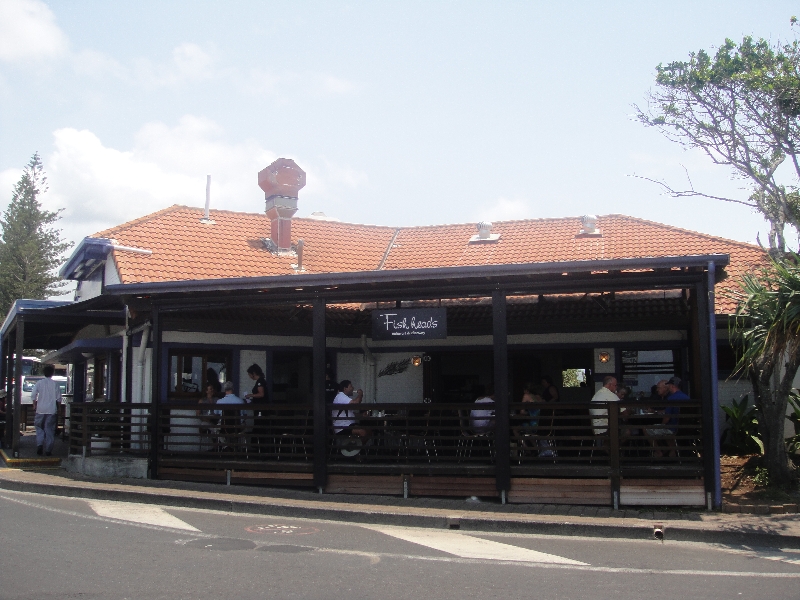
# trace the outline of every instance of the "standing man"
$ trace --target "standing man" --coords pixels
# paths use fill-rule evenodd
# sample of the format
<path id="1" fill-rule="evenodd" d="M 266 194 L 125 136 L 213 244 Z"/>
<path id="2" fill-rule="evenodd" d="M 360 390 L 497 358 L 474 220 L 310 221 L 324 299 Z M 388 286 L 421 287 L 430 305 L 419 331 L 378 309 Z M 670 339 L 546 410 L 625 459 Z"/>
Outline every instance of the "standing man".
<path id="1" fill-rule="evenodd" d="M 58 416 L 58 405 L 62 400 L 60 389 L 58 384 L 52 380 L 55 368 L 51 365 L 46 365 L 43 370 L 44 378 L 36 383 L 31 396 L 35 413 L 35 426 L 37 442 L 37 455 L 51 456 L 54 443 L 55 432 Z"/>

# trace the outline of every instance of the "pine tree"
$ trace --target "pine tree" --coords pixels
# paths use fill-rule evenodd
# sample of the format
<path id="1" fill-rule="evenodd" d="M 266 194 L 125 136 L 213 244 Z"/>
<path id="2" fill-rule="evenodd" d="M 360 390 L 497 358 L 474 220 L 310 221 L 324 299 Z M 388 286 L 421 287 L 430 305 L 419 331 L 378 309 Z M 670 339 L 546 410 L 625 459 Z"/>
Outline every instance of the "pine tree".
<path id="1" fill-rule="evenodd" d="M 0 220 L 0 311 L 5 315 L 16 299 L 43 299 L 56 294 L 66 285 L 56 274 L 55 270 L 63 260 L 63 253 L 72 245 L 61 238 L 61 230 L 52 226 L 60 217 L 60 211 L 44 211 L 38 197 L 47 191 L 47 181 L 39 154 L 35 153 L 14 188 L 11 200 Z"/>

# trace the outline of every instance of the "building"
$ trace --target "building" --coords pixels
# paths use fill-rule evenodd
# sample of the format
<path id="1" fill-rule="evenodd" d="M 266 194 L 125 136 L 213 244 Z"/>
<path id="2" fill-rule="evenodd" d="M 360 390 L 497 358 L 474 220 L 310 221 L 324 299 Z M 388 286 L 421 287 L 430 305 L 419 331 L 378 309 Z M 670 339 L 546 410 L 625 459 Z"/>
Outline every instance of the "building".
<path id="1" fill-rule="evenodd" d="M 329 490 L 392 493 L 495 495 L 511 501 L 585 501 L 589 503 L 718 503 L 719 376 L 733 367 L 726 329 L 738 276 L 768 263 L 762 248 L 622 215 L 398 228 L 343 223 L 320 216 L 294 218 L 306 174 L 292 161 L 281 158 L 258 174 L 267 202 L 263 214 L 174 206 L 85 238 L 62 269 L 62 275 L 78 282 L 74 304 L 18 303 L 2 327 L 4 364 L 27 347 L 53 348 L 48 360 L 73 364 L 73 432 L 77 406 L 87 415 L 98 408 L 91 399 L 117 406 L 121 451 L 147 454 L 150 476 L 285 485 L 306 485 Z M 672 452 L 669 439 L 632 439 L 647 429 L 647 422 L 621 421 L 612 410 L 603 443 L 591 428 L 586 403 L 610 373 L 648 397 L 654 382 L 678 374 L 697 406 L 681 409 L 685 426 L 673 430 L 681 449 Z M 231 380 L 241 396 L 253 385 L 246 370 L 253 363 L 263 368 L 267 385 L 268 405 L 252 406 L 224 438 L 226 417 L 202 420 L 196 404 L 210 380 Z M 358 414 L 371 439 L 341 439 L 326 399 L 326 381 L 352 380 L 363 389 L 371 415 Z M 548 376 L 558 384 L 561 404 L 532 426 L 517 403 L 526 384 Z M 478 435 L 468 421 L 472 401 L 495 390 L 492 436 Z M 91 418 L 85 417 L 81 444 L 91 452 Z M 541 442 L 558 446 L 557 459 L 542 451 Z M 723 383 L 725 394 L 739 394 L 735 383 Z"/>

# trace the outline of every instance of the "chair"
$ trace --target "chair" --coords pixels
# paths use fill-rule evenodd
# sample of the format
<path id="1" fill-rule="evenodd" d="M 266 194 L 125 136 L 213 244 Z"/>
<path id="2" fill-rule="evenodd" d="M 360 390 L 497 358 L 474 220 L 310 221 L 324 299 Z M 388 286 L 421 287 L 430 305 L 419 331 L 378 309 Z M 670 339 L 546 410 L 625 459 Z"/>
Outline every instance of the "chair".
<path id="1" fill-rule="evenodd" d="M 438 454 L 434 437 L 431 436 L 431 432 L 430 411 L 410 411 L 407 433 L 405 436 L 405 446 L 404 448 L 406 459 L 410 458 L 412 454 L 424 455 L 428 463 L 432 462 L 431 457 L 437 457 Z"/>
<path id="2" fill-rule="evenodd" d="M 246 423 L 242 416 L 242 411 L 237 408 L 223 408 L 221 412 L 219 427 L 219 450 L 238 453 L 243 449 L 247 453 L 247 446 Z"/>
<path id="3" fill-rule="evenodd" d="M 292 411 L 283 411 L 278 414 L 278 423 L 290 430 L 279 433 L 276 437 L 276 451 L 278 460 L 287 454 L 286 450 L 288 447 L 288 455 L 293 457 L 300 453 L 304 460 L 308 460 L 309 456 L 307 445 L 307 438 L 309 435 L 309 422 L 313 423 L 311 414 L 311 410 L 306 410 L 299 413 Z M 293 417 L 298 414 L 301 415 L 296 419 L 288 419 L 289 416 Z M 313 424 L 311 430 L 313 435 Z"/>
<path id="4" fill-rule="evenodd" d="M 460 433 L 457 447 L 456 456 L 458 463 L 472 458 L 474 448 L 486 448 L 489 458 L 494 458 L 495 454 L 493 432 L 489 431 L 483 432 L 472 432 L 472 426 L 470 422 L 470 410 L 458 410 L 459 417 Z"/>

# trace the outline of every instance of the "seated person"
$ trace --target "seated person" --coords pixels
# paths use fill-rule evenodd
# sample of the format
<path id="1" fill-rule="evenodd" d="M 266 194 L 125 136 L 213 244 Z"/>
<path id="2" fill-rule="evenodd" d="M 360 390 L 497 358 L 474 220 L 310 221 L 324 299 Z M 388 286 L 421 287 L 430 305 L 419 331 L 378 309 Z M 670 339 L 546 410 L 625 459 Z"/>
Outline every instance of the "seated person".
<path id="1" fill-rule="evenodd" d="M 220 433 L 224 438 L 228 436 L 227 442 L 229 446 L 233 444 L 234 439 L 229 436 L 238 436 L 242 431 L 242 411 L 227 409 L 217 409 L 213 412 L 222 418 L 220 424 Z M 245 404 L 245 401 L 234 394 L 234 385 L 231 381 L 226 381 L 223 386 L 224 396 L 216 401 L 216 405 L 230 405 Z"/>
<path id="2" fill-rule="evenodd" d="M 603 386 L 596 392 L 592 398 L 592 402 L 619 402 L 620 398 L 616 394 L 618 382 L 614 376 L 606 376 L 603 380 Z M 593 431 L 595 436 L 605 435 L 607 431 L 608 410 L 605 408 L 591 408 L 589 411 L 592 417 Z"/>
<path id="3" fill-rule="evenodd" d="M 334 408 L 332 411 L 334 434 L 339 435 L 354 435 L 365 440 L 369 436 L 369 432 L 365 429 L 357 426 L 356 415 L 356 411 L 338 409 Z M 363 400 L 363 391 L 358 389 L 355 396 L 351 397 L 354 391 L 354 386 L 350 380 L 342 380 L 338 387 L 339 391 L 332 402 L 340 405 L 361 404 Z"/>
<path id="4" fill-rule="evenodd" d="M 474 434 L 486 434 L 494 431 L 494 424 L 495 409 L 473 409 L 470 413 L 470 426 Z M 494 394 L 492 389 L 487 389 L 486 397 L 476 399 L 475 404 L 494 404 Z"/>
<path id="5" fill-rule="evenodd" d="M 552 440 L 543 437 L 551 433 L 544 428 L 540 430 L 539 425 L 541 413 L 541 408 L 538 406 L 530 406 L 532 407 L 521 408 L 519 412 L 519 417 L 529 417 L 519 421 L 520 426 L 513 428 L 514 435 L 520 442 L 523 446 L 530 446 L 531 442 L 526 439 L 526 436 L 531 435 L 543 436 L 534 443 L 534 447 L 538 447 L 539 451 L 539 456 L 546 457 L 553 457 Z M 544 402 L 542 395 L 542 388 L 529 383 L 524 388 L 521 402 L 526 403 L 540 404 Z"/>
<path id="6" fill-rule="evenodd" d="M 677 432 L 680 407 L 672 406 L 664 409 L 664 416 L 658 427 L 645 429 L 646 433 L 651 436 L 674 436 Z M 659 381 L 657 385 L 657 391 L 659 395 L 667 401 L 683 401 L 691 399 L 680 389 L 681 378 L 674 376 L 667 381 Z M 673 457 L 677 456 L 677 440 L 674 438 L 666 440 L 670 449 L 669 456 Z M 655 457 L 659 457 L 663 456 L 663 452 L 658 448 L 657 444 L 658 440 L 652 440 L 652 444 L 654 449 L 653 453 Z"/>

